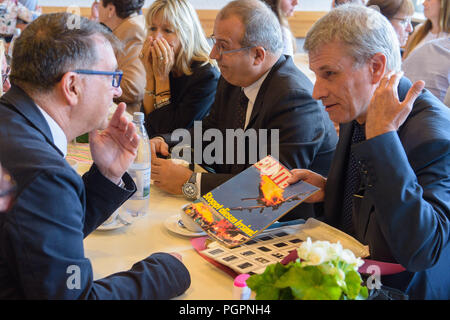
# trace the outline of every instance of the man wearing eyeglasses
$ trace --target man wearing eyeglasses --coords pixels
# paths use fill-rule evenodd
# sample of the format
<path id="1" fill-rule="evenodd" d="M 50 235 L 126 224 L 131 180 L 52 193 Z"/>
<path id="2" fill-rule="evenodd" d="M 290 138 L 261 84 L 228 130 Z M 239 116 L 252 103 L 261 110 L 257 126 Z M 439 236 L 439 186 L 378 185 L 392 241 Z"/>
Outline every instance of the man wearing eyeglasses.
<path id="1" fill-rule="evenodd" d="M 111 275 L 107 278 L 94 281 L 92 266 L 84 254 L 83 239 L 100 225 L 124 202 L 136 191 L 132 178 L 125 171 L 134 159 L 139 141 L 134 125 L 124 117 L 125 104 L 121 102 L 108 125 L 106 116 L 114 98 L 120 96 L 121 72 L 116 70 L 117 64 L 113 49 L 118 40 L 97 23 L 81 18 L 79 25 L 74 28 L 70 24 L 73 18 L 68 12 L 41 16 L 27 27 L 15 43 L 11 75 L 12 87 L 0 100 L 0 162 L 15 180 L 15 200 L 9 211 L 0 215 L 0 299 L 168 299 L 183 293 L 190 285 L 189 273 L 176 254 L 156 253 L 134 264 L 130 271 Z M 64 159 L 67 151 L 67 142 L 86 132 L 90 133 L 90 147 L 94 163 L 90 170 L 81 178 Z M 69 285 L 72 267 L 78 269 L 76 285 Z"/>
<path id="2" fill-rule="evenodd" d="M 219 81 L 214 102 L 209 115 L 202 122 L 203 133 L 209 129 L 219 130 L 225 138 L 229 129 L 257 130 L 279 130 L 279 141 L 263 141 L 259 136 L 257 145 L 266 142 L 268 146 L 268 154 L 273 154 L 275 144 L 279 151 L 278 158 L 286 167 L 293 168 L 298 165 L 304 168 L 315 168 L 326 176 L 337 139 L 336 132 L 322 105 L 312 98 L 312 84 L 308 79 L 294 64 L 292 58 L 281 54 L 281 50 L 283 46 L 280 25 L 272 11 L 263 2 L 251 0 L 231 1 L 218 14 L 214 25 L 213 46 L 210 57 L 217 60 L 222 76 Z M 244 164 L 239 164 L 236 158 L 230 164 L 226 146 L 234 143 L 227 140 L 222 151 L 223 161 L 210 164 L 215 172 L 198 174 L 164 159 L 152 157 L 152 178 L 156 185 L 169 192 L 176 194 L 184 193 L 186 197 L 193 199 L 211 190 L 253 164 L 250 160 L 251 146 L 248 142 L 240 148 L 236 142 L 234 154 L 244 154 L 246 159 Z M 168 144 L 157 137 L 151 140 L 155 153 L 168 154 Z M 195 127 L 192 135 L 196 141 L 202 137 L 195 136 Z M 183 190 L 196 190 L 189 194 Z M 165 136 L 165 141 L 170 143 L 169 138 Z"/>

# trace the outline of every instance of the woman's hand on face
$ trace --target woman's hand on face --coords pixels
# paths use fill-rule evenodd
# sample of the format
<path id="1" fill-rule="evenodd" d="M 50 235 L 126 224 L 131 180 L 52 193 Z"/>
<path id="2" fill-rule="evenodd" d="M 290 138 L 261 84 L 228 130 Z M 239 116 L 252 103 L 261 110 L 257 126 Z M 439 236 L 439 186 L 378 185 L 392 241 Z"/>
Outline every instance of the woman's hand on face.
<path id="1" fill-rule="evenodd" d="M 174 50 L 164 38 L 160 38 L 162 39 L 157 39 L 153 41 L 153 46 L 151 47 L 152 57 L 152 63 L 153 61 L 152 67 L 154 71 L 155 79 L 167 79 L 174 65 L 175 60 L 174 55 Z"/>
<path id="2" fill-rule="evenodd" d="M 153 46 L 153 41 L 154 41 L 152 36 L 148 36 L 143 45 L 141 52 L 139 56 L 143 64 L 147 74 L 147 78 L 152 77 L 150 78 L 154 78 L 153 71 L 152 51 L 151 47 Z"/>

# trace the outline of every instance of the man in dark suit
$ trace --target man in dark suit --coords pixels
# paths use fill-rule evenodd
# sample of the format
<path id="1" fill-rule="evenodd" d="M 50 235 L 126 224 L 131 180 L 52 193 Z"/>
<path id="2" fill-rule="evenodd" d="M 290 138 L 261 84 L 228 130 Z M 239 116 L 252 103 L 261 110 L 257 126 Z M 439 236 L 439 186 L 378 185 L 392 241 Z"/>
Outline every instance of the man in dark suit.
<path id="1" fill-rule="evenodd" d="M 183 293 L 190 285 L 190 276 L 177 254 L 156 253 L 137 263 L 129 270 L 94 281 L 92 267 L 83 250 L 83 239 L 99 226 L 125 201 L 135 192 L 136 188 L 131 177 L 125 171 L 134 159 L 139 141 L 134 125 L 124 117 L 125 104 L 121 102 L 107 127 L 106 121 L 113 98 L 120 96 L 120 72 L 116 72 L 117 64 L 112 46 L 117 40 L 98 24 L 82 17 L 76 28 L 68 28 L 73 17 L 67 12 L 42 16 L 29 25 L 15 43 L 11 77 L 13 86 L 0 100 L 0 161 L 16 181 L 16 198 L 14 204 L 7 213 L 0 214 L 0 299 L 168 299 Z M 81 178 L 64 159 L 69 141 L 86 132 L 90 132 L 90 145 L 94 166 Z M 81 66 L 91 73 L 79 70 Z"/>
<path id="2" fill-rule="evenodd" d="M 207 142 L 198 144 L 207 133 L 216 133 L 223 142 L 211 157 L 216 161 L 207 163 L 213 168 L 214 173 L 197 174 L 188 169 L 176 165 L 165 159 L 152 158 L 152 176 L 157 186 L 172 193 L 181 194 L 189 183 L 196 192 L 184 195 L 192 199 L 209 191 L 245 169 L 266 155 L 260 153 L 262 144 L 267 143 L 267 154 L 271 154 L 280 160 L 288 168 L 300 167 L 314 169 L 326 175 L 338 139 L 332 123 L 324 110 L 323 106 L 312 98 L 312 84 L 307 78 L 294 64 L 291 58 L 280 53 L 283 45 L 279 23 L 272 11 L 260 1 L 245 0 L 231 2 L 220 11 L 216 18 L 213 37 L 214 43 L 210 56 L 217 60 L 222 76 L 219 81 L 214 103 L 209 114 L 201 124 L 201 130 L 194 129 L 190 131 L 194 149 L 194 159 L 196 163 L 209 162 L 205 158 Z M 241 144 L 229 140 L 229 129 L 243 134 L 254 132 L 257 139 Z M 165 136 L 165 142 L 158 137 L 151 140 L 155 152 L 167 155 L 169 138 Z M 260 133 L 266 131 L 279 133 L 277 137 L 265 142 Z M 200 154 L 204 157 L 200 159 L 195 156 L 203 145 Z M 240 156 L 243 161 L 238 161 Z"/>
<path id="3" fill-rule="evenodd" d="M 310 66 L 317 76 L 313 97 L 322 100 L 332 120 L 340 123 L 340 138 L 327 179 L 309 170 L 293 170 L 294 177 L 291 182 L 301 179 L 323 188 L 321 192 L 314 195 L 310 201 L 316 203 L 317 215 L 322 215 L 324 221 L 348 233 L 361 242 L 369 246 L 371 258 L 376 260 L 401 264 L 406 270 L 397 274 L 381 276 L 382 285 L 399 289 L 413 299 L 450 299 L 450 293 L 450 248 L 449 244 L 450 230 L 450 114 L 448 109 L 425 88 L 422 80 L 413 84 L 406 78 L 402 78 L 400 54 L 398 50 L 398 41 L 391 24 L 376 11 L 367 7 L 345 5 L 330 12 L 315 24 L 308 34 L 305 43 L 305 48 L 309 54 Z"/>

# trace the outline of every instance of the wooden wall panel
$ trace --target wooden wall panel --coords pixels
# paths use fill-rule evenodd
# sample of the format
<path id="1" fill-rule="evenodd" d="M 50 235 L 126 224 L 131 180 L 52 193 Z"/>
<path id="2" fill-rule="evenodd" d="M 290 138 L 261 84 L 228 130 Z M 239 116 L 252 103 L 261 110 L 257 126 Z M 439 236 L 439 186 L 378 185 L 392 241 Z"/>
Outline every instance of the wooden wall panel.
<path id="1" fill-rule="evenodd" d="M 327 12 L 311 11 L 295 11 L 294 16 L 289 19 L 290 26 L 295 37 L 300 38 L 304 38 L 306 34 L 309 29 L 314 23 Z M 197 11 L 199 18 L 207 36 L 211 35 L 213 30 L 214 22 L 218 10 L 207 10 L 201 9 Z M 48 7 L 42 7 L 42 13 L 60 12 L 64 12 L 68 9 L 65 7 Z M 88 17 L 90 16 L 90 8 L 86 7 L 81 7 L 80 10 L 81 15 Z M 144 9 L 144 15 L 146 10 Z"/>

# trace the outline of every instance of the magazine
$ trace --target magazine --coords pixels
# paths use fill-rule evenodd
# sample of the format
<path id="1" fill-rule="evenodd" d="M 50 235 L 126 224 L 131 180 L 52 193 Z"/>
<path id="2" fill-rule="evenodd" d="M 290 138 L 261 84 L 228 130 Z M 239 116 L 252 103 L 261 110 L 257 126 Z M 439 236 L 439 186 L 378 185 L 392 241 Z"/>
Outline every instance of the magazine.
<path id="1" fill-rule="evenodd" d="M 200 225 L 207 234 L 230 248 L 241 245 L 253 238 L 310 196 L 320 189 L 303 181 L 290 185 L 286 182 L 292 175 L 289 170 L 273 157 L 267 156 L 261 160 L 216 188 L 199 199 L 183 208 L 184 212 Z"/>

